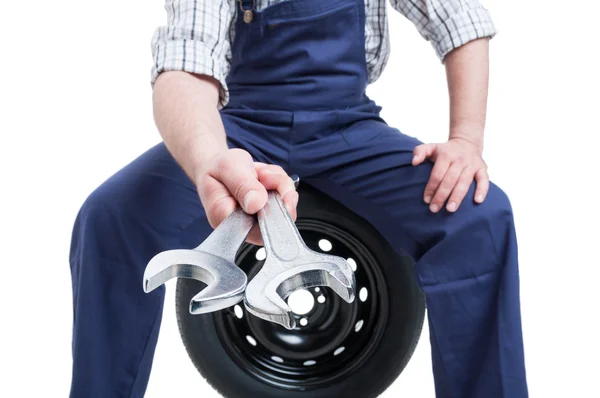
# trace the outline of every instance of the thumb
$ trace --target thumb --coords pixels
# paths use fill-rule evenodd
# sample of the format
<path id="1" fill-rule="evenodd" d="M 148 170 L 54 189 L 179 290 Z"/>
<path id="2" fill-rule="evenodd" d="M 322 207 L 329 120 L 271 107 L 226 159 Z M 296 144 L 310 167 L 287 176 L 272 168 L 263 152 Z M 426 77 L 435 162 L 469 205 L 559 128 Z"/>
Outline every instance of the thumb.
<path id="1" fill-rule="evenodd" d="M 436 148 L 436 144 L 422 144 L 418 146 L 413 150 L 413 157 L 412 162 L 413 166 L 419 165 L 419 164 L 423 163 L 426 158 L 433 156 Z"/>
<path id="2" fill-rule="evenodd" d="M 214 177 L 222 183 L 241 206 L 246 213 L 250 214 L 254 214 L 264 207 L 267 201 L 268 196 L 265 188 L 259 180 L 251 155 L 246 151 L 239 149 L 232 149 L 227 156 L 222 158 L 215 170 Z"/>

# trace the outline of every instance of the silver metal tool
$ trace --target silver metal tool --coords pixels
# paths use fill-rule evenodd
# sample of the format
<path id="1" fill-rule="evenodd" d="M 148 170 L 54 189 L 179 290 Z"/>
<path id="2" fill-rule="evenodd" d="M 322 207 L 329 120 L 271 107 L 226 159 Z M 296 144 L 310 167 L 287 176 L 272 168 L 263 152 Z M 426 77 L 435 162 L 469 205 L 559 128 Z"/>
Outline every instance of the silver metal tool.
<path id="1" fill-rule="evenodd" d="M 247 310 L 255 316 L 281 325 L 288 329 L 292 329 L 297 325 L 293 312 L 285 301 L 294 291 L 319 286 L 328 286 L 349 304 L 355 299 L 355 276 L 349 264 L 343 258 L 316 252 L 307 247 L 278 194 L 270 191 L 267 204 L 257 215 L 266 253 L 266 260 L 260 271 L 251 279 L 246 288 L 244 303 Z"/>
<path id="2" fill-rule="evenodd" d="M 196 279 L 205 283 L 208 286 L 191 299 L 190 306 L 190 314 L 201 314 L 220 310 L 236 304 L 242 300 L 247 283 L 247 276 L 235 263 L 235 255 L 256 222 L 256 218 L 238 209 L 218 226 L 201 245 L 192 250 L 178 249 L 161 252 L 151 259 L 145 270 L 143 284 L 144 291 L 148 293 L 175 277 Z"/>

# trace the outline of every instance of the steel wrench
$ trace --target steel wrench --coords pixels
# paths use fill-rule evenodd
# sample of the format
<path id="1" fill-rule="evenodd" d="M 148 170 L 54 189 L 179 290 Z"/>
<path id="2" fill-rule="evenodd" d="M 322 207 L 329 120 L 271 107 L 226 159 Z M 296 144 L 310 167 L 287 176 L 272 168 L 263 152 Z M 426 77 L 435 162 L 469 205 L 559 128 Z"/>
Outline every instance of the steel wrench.
<path id="1" fill-rule="evenodd" d="M 143 289 L 147 294 L 174 277 L 195 279 L 206 283 L 208 286 L 190 300 L 190 314 L 201 314 L 220 310 L 236 304 L 242 300 L 247 283 L 247 275 L 234 263 L 237 252 L 257 220 L 255 217 L 247 214 L 239 208 L 225 220 L 197 247 L 191 250 L 179 249 L 165 251 L 158 254 L 150 260 L 145 270 L 143 282 Z"/>
<path id="2" fill-rule="evenodd" d="M 262 268 L 248 283 L 244 297 L 244 304 L 247 310 L 254 315 L 263 319 L 280 324 L 288 329 L 292 329 L 297 325 L 292 311 L 285 301 L 294 291 L 319 286 L 328 286 L 348 303 L 354 302 L 356 283 L 354 274 L 349 264 L 343 258 L 313 251 L 307 247 L 278 194 L 270 191 L 267 204 L 258 214 L 258 220 L 266 254 L 266 259 Z"/>

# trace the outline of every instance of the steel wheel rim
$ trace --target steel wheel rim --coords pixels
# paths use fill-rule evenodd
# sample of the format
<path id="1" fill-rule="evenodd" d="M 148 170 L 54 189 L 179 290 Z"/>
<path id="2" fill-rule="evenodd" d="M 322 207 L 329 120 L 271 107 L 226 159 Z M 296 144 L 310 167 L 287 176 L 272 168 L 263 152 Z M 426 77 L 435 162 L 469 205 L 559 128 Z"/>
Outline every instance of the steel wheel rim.
<path id="1" fill-rule="evenodd" d="M 327 222 L 311 219 L 299 219 L 296 224 L 308 246 L 315 250 L 323 251 L 319 246 L 319 241 L 325 240 L 331 243 L 331 249 L 327 253 L 354 260 L 356 265 L 357 297 L 353 303 L 347 304 L 328 288 L 313 288 L 309 289 L 315 300 L 315 305 L 310 313 L 298 317 L 298 327 L 291 331 L 253 316 L 244 309 L 242 304 L 214 314 L 216 332 L 230 357 L 249 374 L 267 384 L 283 389 L 304 391 L 317 388 L 324 388 L 348 377 L 363 365 L 375 350 L 384 332 L 388 316 L 388 292 L 384 277 L 374 254 L 349 231 Z M 248 274 L 250 280 L 263 263 L 255 257 L 260 248 L 245 244 L 238 253 L 237 264 Z M 307 319 L 305 326 L 301 318 Z"/>

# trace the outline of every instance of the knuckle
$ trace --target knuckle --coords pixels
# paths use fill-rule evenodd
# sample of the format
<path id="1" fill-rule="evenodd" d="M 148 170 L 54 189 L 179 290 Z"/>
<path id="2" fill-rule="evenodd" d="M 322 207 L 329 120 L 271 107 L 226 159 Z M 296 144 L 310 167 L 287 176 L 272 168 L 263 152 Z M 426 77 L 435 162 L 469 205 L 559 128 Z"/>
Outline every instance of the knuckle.
<path id="1" fill-rule="evenodd" d="M 243 200 L 243 197 L 247 188 L 247 184 L 246 186 L 247 180 L 244 178 L 236 178 L 233 182 L 228 188 L 232 195 L 239 200 Z"/>
<path id="2" fill-rule="evenodd" d="M 435 192 L 435 188 L 434 184 L 430 181 L 430 183 L 428 183 L 424 191 L 426 195 L 430 196 Z"/>
<path id="3" fill-rule="evenodd" d="M 461 174 L 461 169 L 456 168 L 452 168 L 452 169 L 448 171 L 447 175 L 445 180 L 448 181 L 445 183 L 450 184 L 455 183 L 459 178 Z"/>
<path id="4" fill-rule="evenodd" d="M 468 191 L 470 184 L 465 182 L 462 182 L 462 181 L 458 183 L 455 188 L 455 192 L 459 193 L 462 195 Z"/>
<path id="5" fill-rule="evenodd" d="M 480 169 L 475 173 L 475 177 L 480 180 L 486 180 L 489 178 L 488 175 L 487 170 L 483 169 Z"/>
<path id="6" fill-rule="evenodd" d="M 443 172 L 439 171 L 433 171 L 431 175 L 431 181 L 435 184 L 437 185 L 438 184 L 442 181 L 444 174 Z"/>
<path id="7" fill-rule="evenodd" d="M 229 156 L 237 158 L 247 159 L 251 159 L 251 156 L 247 151 L 240 148 L 233 148 L 226 152 Z"/>
<path id="8" fill-rule="evenodd" d="M 449 194 L 449 193 L 455 185 L 455 183 L 454 182 L 449 180 L 450 179 L 445 179 L 440 185 L 439 191 L 444 194 Z"/>
<path id="9" fill-rule="evenodd" d="M 220 171 L 227 171 L 231 164 L 234 163 L 232 158 L 228 153 L 226 154 L 218 157 L 215 164 L 216 168 Z"/>
<path id="10" fill-rule="evenodd" d="M 443 200 L 447 198 L 448 198 L 449 195 L 451 191 L 452 190 L 447 187 L 449 186 L 441 186 L 436 193 L 436 195 L 435 195 L 438 200 Z"/>
<path id="11" fill-rule="evenodd" d="M 271 171 L 273 173 L 282 175 L 287 176 L 287 174 L 283 168 L 281 166 L 277 165 L 270 165 L 269 167 L 269 171 Z"/>
<path id="12" fill-rule="evenodd" d="M 222 161 L 221 166 L 227 169 L 233 168 L 240 164 L 251 164 L 253 161 L 251 155 L 246 151 L 242 149 L 237 148 L 233 148 L 226 152 L 222 157 Z"/>

